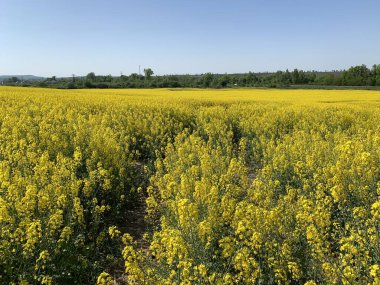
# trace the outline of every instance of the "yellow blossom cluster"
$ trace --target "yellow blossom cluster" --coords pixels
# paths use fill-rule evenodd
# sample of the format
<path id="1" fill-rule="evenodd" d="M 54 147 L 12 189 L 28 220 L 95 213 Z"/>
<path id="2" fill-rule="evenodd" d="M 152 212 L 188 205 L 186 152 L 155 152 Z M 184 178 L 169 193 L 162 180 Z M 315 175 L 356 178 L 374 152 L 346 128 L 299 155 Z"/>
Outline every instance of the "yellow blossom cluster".
<path id="1" fill-rule="evenodd" d="M 162 108 L 157 104 L 147 110 L 145 105 L 115 96 L 80 94 L 56 90 L 30 89 L 2 87 L 0 93 L 0 284 L 18 283 L 29 284 L 95 284 L 98 273 L 121 264 L 122 254 L 119 241 L 112 238 L 121 234 L 114 226 L 125 226 L 128 211 L 133 210 L 135 201 L 140 199 L 137 188 L 147 183 L 152 167 L 156 152 L 187 124 L 187 117 L 169 108 Z M 99 282 L 106 285 L 107 278 L 101 278 Z"/>
<path id="2" fill-rule="evenodd" d="M 227 90 L 58 90 L 0 87 L 0 284 L 114 284 L 122 266 L 126 274 L 119 279 L 134 284 L 380 284 L 380 150 L 380 104 L 378 92 L 364 91 L 231 89 Z M 131 215 L 142 198 L 146 198 L 146 219 L 150 224 L 143 239 L 130 230 Z"/>
<path id="3" fill-rule="evenodd" d="M 306 106 L 266 104 L 231 103 L 225 105 L 201 107 L 196 112 L 196 127 L 192 132 L 186 131 L 176 137 L 173 143 L 167 146 L 164 158 L 156 160 L 156 172 L 151 179 L 151 184 L 148 189 L 147 207 L 148 219 L 159 224 L 151 234 L 149 250 L 132 250 L 133 242 L 128 243 L 124 252 L 126 272 L 136 284 L 379 284 L 380 245 L 379 241 L 380 193 L 380 130 L 376 122 L 380 117 L 380 112 L 374 108 L 367 109 L 360 106 L 319 106 L 315 104 Z"/>

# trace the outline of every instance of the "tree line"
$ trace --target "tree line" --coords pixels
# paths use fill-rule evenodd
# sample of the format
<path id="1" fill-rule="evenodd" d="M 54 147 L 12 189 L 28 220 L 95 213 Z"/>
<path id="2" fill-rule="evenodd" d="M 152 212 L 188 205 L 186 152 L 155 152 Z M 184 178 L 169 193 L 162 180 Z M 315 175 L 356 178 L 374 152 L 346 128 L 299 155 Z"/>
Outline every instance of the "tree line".
<path id="1" fill-rule="evenodd" d="M 69 78 L 59 78 L 53 76 L 42 81 L 30 81 L 20 80 L 16 76 L 0 82 L 4 85 L 62 88 L 72 89 L 77 88 L 221 88 L 244 87 L 266 87 L 275 88 L 298 87 L 306 87 L 310 88 L 317 87 L 349 86 L 370 87 L 380 86 L 380 64 L 376 64 L 369 68 L 365 64 L 357 66 L 353 66 L 346 70 L 318 72 L 319 71 L 307 71 L 296 69 L 292 71 L 287 70 L 283 71 L 258 73 L 251 72 L 238 74 L 218 74 L 208 73 L 196 75 L 187 74 L 185 75 L 155 75 L 151 68 L 144 69 L 144 74 L 133 73 L 129 75 L 114 76 L 110 75 L 97 75 L 92 71 L 85 76 L 73 76 Z"/>

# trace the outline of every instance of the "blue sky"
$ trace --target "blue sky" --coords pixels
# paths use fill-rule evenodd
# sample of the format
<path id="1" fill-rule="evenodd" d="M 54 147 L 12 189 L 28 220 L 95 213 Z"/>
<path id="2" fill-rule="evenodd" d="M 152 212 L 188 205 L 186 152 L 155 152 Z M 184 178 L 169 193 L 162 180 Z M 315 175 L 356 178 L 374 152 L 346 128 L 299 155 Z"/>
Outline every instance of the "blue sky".
<path id="1" fill-rule="evenodd" d="M 380 63 L 380 0 L 197 0 L 123 0 L 64 0 L 0 0 L 0 74 L 30 74 L 48 76 L 84 75 L 88 73 L 120 75 L 138 72 L 138 68 L 151 67 L 156 74 L 203 73 L 207 72 L 222 73 L 257 71 L 272 71 L 298 68 L 308 70 L 327 70 L 347 68 L 353 65 Z"/>

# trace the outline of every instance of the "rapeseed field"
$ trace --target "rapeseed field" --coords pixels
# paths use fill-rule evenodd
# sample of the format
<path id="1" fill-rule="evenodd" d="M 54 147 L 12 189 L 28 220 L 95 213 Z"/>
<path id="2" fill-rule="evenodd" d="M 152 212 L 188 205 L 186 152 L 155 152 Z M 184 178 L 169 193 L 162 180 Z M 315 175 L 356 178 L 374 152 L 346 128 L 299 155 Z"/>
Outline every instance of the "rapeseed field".
<path id="1" fill-rule="evenodd" d="M 0 87 L 0 284 L 330 284 L 380 284 L 380 93 L 375 91 L 247 89 L 206 90 L 196 89 L 64 90 Z M 145 223 L 136 224 L 137 214 L 142 209 Z"/>

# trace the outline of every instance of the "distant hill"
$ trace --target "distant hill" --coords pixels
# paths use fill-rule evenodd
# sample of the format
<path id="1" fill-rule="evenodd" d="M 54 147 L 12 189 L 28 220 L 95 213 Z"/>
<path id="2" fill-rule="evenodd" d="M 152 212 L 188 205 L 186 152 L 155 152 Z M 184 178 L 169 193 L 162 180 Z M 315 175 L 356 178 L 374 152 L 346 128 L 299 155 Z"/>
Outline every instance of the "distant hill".
<path id="1" fill-rule="evenodd" d="M 16 77 L 24 81 L 41 81 L 45 79 L 46 78 L 42 77 L 31 75 L 0 75 L 0 81 L 3 81 L 13 77 Z"/>

